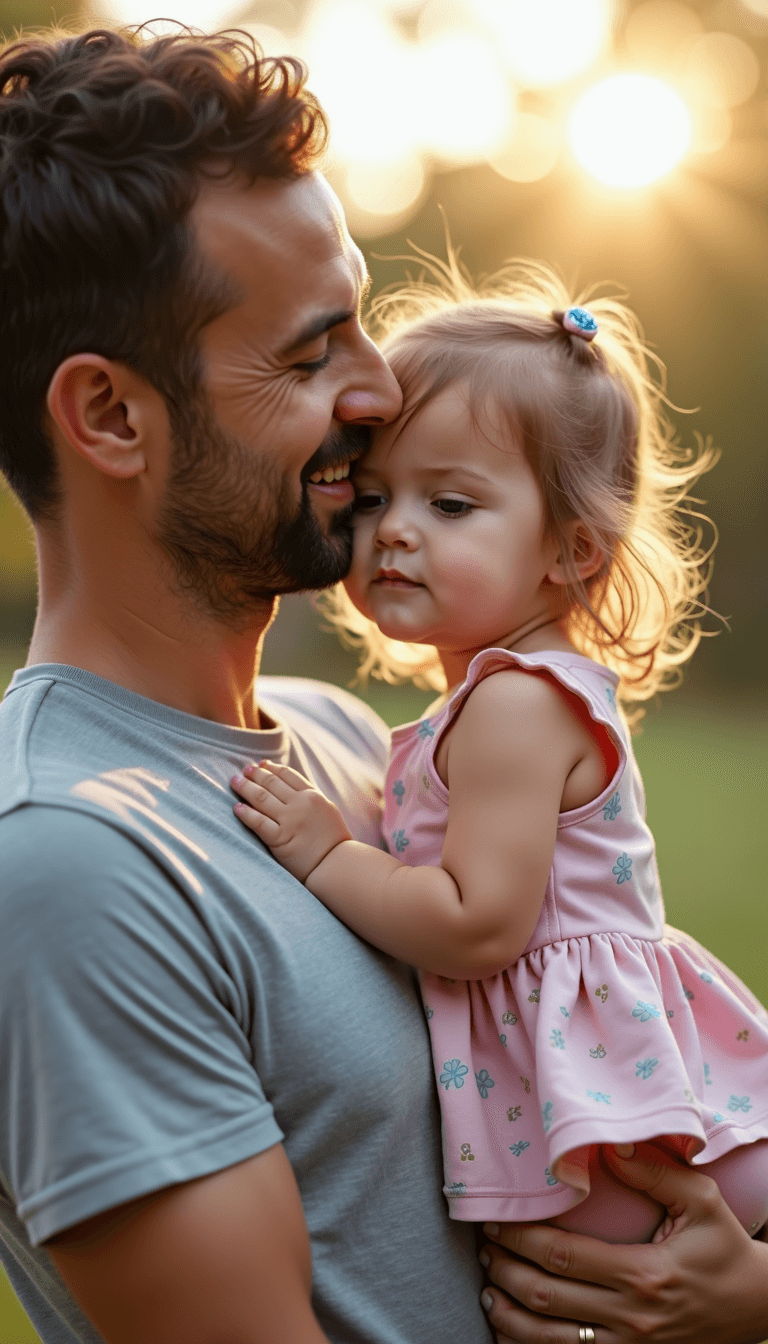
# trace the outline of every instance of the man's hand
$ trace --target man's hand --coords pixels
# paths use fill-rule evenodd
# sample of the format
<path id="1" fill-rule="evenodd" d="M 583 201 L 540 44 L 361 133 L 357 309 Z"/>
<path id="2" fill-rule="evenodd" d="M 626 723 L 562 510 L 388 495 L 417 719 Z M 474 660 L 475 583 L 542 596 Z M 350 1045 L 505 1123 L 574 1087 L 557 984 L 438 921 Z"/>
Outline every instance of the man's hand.
<path id="1" fill-rule="evenodd" d="M 295 1179 L 282 1147 L 278 1145 L 252 1158 L 203 1178 L 165 1189 L 102 1214 L 47 1241 L 46 1249 L 69 1290 L 107 1344 L 263 1344 L 329 1344 L 312 1311 L 309 1241 Z"/>
<path id="2" fill-rule="evenodd" d="M 268 762 L 244 767 L 243 775 L 232 777 L 231 786 L 243 801 L 235 805 L 234 810 L 239 819 L 265 843 L 282 866 L 302 883 L 337 844 L 352 838 L 338 809 L 304 777 L 290 767 L 276 766 Z"/>
<path id="3" fill-rule="evenodd" d="M 579 1344 L 579 1325 L 592 1326 L 595 1344 L 640 1344 L 652 1338 L 656 1344 L 755 1344 L 768 1338 L 768 1243 L 751 1239 L 732 1214 L 712 1180 L 692 1168 L 677 1165 L 657 1147 L 638 1144 L 635 1159 L 621 1158 L 608 1147 L 603 1150 L 613 1170 L 627 1185 L 644 1190 L 668 1208 L 672 1223 L 668 1236 L 659 1244 L 619 1246 L 538 1224 L 505 1224 L 494 1237 L 497 1244 L 484 1247 L 490 1279 L 503 1292 L 489 1290 L 483 1305 L 492 1298 L 489 1316 L 501 1344 Z"/>

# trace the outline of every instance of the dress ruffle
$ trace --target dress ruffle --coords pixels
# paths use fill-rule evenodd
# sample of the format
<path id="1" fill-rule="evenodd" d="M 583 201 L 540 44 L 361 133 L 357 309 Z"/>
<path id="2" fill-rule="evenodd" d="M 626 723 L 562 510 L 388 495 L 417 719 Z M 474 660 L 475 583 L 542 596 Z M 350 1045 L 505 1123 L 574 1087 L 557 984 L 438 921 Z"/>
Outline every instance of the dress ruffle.
<path id="1" fill-rule="evenodd" d="M 667 927 L 663 941 L 639 940 L 616 933 L 602 933 L 551 943 L 528 953 L 499 975 L 477 983 L 421 976 L 443 1109 L 446 1192 L 454 1216 L 480 1222 L 484 1217 L 530 1219 L 557 1216 L 581 1202 L 590 1191 L 587 1152 L 590 1145 L 666 1138 L 689 1162 L 705 1164 L 741 1145 L 768 1138 L 768 1014 L 737 978 L 686 934 Z M 482 1134 L 488 1142 L 473 1149 L 468 1137 Z"/>

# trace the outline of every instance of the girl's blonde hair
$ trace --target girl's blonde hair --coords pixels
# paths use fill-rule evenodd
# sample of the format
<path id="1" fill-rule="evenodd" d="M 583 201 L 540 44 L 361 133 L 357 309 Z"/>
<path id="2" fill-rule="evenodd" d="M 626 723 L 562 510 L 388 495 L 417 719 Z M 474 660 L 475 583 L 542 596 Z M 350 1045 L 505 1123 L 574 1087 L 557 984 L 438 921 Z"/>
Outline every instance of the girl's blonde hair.
<path id="1" fill-rule="evenodd" d="M 638 321 L 618 300 L 586 294 L 573 301 L 558 276 L 543 264 L 514 261 L 476 288 L 451 252 L 447 264 L 423 254 L 428 273 L 418 281 L 383 295 L 372 308 L 372 326 L 404 391 L 403 424 L 450 383 L 466 385 L 472 417 L 501 412 L 501 422 L 523 449 L 542 486 L 550 535 L 563 543 L 563 556 L 572 556 L 573 520 L 579 520 L 605 558 L 595 575 L 582 580 L 570 559 L 568 636 L 579 651 L 618 672 L 623 701 L 641 701 L 679 682 L 681 665 L 691 657 L 702 635 L 700 620 L 713 545 L 703 547 L 704 516 L 694 511 L 687 489 L 717 458 L 710 446 L 699 443 L 697 451 L 680 449 L 665 413 L 664 366 L 646 349 Z M 412 679 L 421 685 L 445 690 L 445 681 L 435 649 L 390 640 L 354 608 L 341 586 L 324 596 L 322 606 L 346 642 L 362 654 L 358 681 L 372 675 L 389 682 Z M 588 304 L 600 327 L 593 343 L 566 332 L 560 319 L 572 303 Z"/>

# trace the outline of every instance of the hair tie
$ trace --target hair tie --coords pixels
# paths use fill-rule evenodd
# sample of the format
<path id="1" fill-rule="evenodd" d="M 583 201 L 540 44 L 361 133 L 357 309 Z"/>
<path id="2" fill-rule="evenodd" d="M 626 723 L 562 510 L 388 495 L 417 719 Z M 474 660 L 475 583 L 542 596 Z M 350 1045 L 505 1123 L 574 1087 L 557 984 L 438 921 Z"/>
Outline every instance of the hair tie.
<path id="1" fill-rule="evenodd" d="M 598 333 L 598 324 L 595 318 L 588 309 L 578 306 L 572 306 L 562 314 L 561 322 L 564 329 L 571 334 L 579 336 L 587 342 L 591 342 Z"/>

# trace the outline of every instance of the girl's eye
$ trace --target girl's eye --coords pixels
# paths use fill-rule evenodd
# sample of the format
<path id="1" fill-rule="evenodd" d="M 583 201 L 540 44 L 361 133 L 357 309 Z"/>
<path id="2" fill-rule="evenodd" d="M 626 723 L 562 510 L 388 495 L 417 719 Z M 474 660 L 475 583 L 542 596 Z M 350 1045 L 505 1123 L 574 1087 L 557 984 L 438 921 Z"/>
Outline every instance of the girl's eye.
<path id="1" fill-rule="evenodd" d="M 316 361 L 300 363 L 295 364 L 293 368 L 310 375 L 314 374 L 325 368 L 330 363 L 331 355 L 328 350 L 321 358 Z"/>
<path id="2" fill-rule="evenodd" d="M 445 516 L 456 517 L 465 516 L 472 511 L 473 505 L 461 500 L 448 498 L 442 498 L 433 501 L 433 506 Z"/>
<path id="3" fill-rule="evenodd" d="M 372 511 L 386 503 L 386 497 L 377 492 L 371 491 L 358 493 L 354 502 L 354 510 L 357 512 Z"/>

